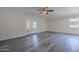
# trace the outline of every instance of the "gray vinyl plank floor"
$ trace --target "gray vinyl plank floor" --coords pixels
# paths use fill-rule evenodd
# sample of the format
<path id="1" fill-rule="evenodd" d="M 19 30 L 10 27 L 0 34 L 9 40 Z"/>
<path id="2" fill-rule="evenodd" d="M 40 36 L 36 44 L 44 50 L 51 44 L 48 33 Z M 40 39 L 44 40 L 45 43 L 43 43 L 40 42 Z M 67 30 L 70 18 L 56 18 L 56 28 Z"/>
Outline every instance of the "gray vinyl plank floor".
<path id="1" fill-rule="evenodd" d="M 77 35 L 64 34 L 60 33 L 50 32 L 45 32 L 41 33 L 35 34 L 25 36 L 20 38 L 11 39 L 2 41 L 0 41 L 0 52 L 79 52 L 79 36 Z"/>

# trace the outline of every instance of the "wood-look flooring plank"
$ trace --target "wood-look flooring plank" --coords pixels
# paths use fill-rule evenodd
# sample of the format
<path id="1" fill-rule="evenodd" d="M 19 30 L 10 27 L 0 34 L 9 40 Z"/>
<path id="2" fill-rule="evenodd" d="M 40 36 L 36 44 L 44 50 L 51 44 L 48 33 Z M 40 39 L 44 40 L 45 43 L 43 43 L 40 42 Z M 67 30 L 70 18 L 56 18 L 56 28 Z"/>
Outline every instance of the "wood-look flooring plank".
<path id="1" fill-rule="evenodd" d="M 45 33 L 41 33 L 29 35 L 19 38 L 10 39 L 8 40 L 0 41 L 0 52 L 79 52 L 79 35 L 73 35 L 60 33 L 50 32 L 43 32 Z"/>

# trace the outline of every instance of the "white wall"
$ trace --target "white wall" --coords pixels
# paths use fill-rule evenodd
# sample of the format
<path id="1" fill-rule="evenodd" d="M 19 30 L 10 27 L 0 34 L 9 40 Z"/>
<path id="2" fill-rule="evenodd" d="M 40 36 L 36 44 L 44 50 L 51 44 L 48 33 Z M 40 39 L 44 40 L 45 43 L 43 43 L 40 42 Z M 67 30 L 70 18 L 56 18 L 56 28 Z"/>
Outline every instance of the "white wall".
<path id="1" fill-rule="evenodd" d="M 39 33 L 39 32 L 44 32 L 44 31 L 47 31 L 47 20 L 41 18 L 36 16 L 32 16 L 32 15 L 30 15 L 27 17 L 27 20 L 26 20 L 26 25 L 28 25 L 29 24 L 29 28 L 27 28 L 27 34 L 31 34 L 31 33 Z M 36 30 L 33 30 L 32 26 L 33 26 L 33 22 L 36 22 L 37 23 L 37 29 Z M 27 27 L 27 26 L 26 27 Z"/>
<path id="2" fill-rule="evenodd" d="M 69 25 L 69 19 L 71 19 L 71 17 L 67 17 L 55 19 L 50 19 L 46 20 L 40 17 L 35 16 L 30 14 L 26 14 L 19 11 L 7 8 L 0 8 L 0 40 L 2 40 L 18 37 L 23 36 L 28 34 L 41 32 L 46 31 L 52 31 L 57 32 L 70 33 L 79 34 L 79 28 L 70 28 Z M 32 23 L 35 22 L 37 23 L 37 29 L 34 31 L 32 27 Z M 29 23 L 30 24 L 28 29 L 27 27 L 28 22 Z M 73 15 L 72 18 L 74 18 Z M 79 17 L 78 15 L 77 19 Z"/>
<path id="3" fill-rule="evenodd" d="M 50 31 L 59 32 L 66 33 L 79 34 L 79 27 L 75 28 L 70 28 L 69 25 L 69 19 L 76 19 L 73 17 L 63 17 L 65 18 L 54 19 L 50 19 L 48 22 L 48 30 Z M 77 16 L 77 18 L 78 18 L 78 17 Z"/>
<path id="4" fill-rule="evenodd" d="M 33 22 L 31 21 L 36 21 L 38 25 L 37 27 L 38 27 L 37 33 L 38 32 L 46 31 L 46 20 L 43 19 L 32 15 L 25 14 L 21 12 L 16 11 L 8 8 L 0 8 L 0 40 L 3 40 L 17 37 L 25 35 L 31 33 L 33 33 L 32 28 L 32 27 L 29 28 L 29 32 L 26 27 L 27 27 L 26 23 L 27 25 L 27 20 L 31 20 L 30 24 Z"/>

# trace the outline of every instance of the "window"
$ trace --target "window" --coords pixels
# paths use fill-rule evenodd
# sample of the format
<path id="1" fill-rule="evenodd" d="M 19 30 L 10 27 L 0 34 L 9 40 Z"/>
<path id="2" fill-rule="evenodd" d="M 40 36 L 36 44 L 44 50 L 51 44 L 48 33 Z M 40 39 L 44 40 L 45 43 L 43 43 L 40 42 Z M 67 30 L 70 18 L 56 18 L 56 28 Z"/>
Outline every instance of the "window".
<path id="1" fill-rule="evenodd" d="M 34 21 L 32 23 L 32 33 L 37 33 L 38 28 L 37 27 L 37 23 L 38 22 Z"/>
<path id="2" fill-rule="evenodd" d="M 33 24 L 32 28 L 33 26 L 33 29 L 37 29 L 37 22 L 34 21 Z"/>
<path id="3" fill-rule="evenodd" d="M 26 28 L 28 31 L 31 27 L 31 20 L 27 20 L 26 23 Z"/>
<path id="4" fill-rule="evenodd" d="M 70 22 L 70 26 L 71 28 L 74 27 L 79 27 L 79 19 L 70 19 L 69 24 Z"/>

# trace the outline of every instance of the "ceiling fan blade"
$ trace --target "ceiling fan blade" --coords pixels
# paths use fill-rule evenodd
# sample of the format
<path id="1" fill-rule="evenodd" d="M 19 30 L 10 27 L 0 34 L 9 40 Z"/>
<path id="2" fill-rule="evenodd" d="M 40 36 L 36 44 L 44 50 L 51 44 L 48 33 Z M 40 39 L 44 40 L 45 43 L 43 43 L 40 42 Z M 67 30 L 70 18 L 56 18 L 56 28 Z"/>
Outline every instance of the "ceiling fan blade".
<path id="1" fill-rule="evenodd" d="M 48 15 L 48 12 L 40 12 L 40 14 Z"/>
<path id="2" fill-rule="evenodd" d="M 49 12 L 53 12 L 55 10 L 46 10 Z"/>
<path id="3" fill-rule="evenodd" d="M 40 14 L 44 13 L 42 12 L 41 10 Z"/>
<path id="4" fill-rule="evenodd" d="M 48 7 L 43 8 L 46 10 L 48 10 Z"/>

